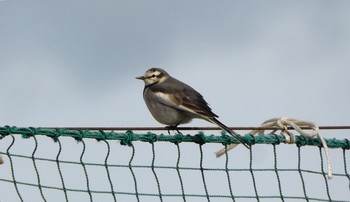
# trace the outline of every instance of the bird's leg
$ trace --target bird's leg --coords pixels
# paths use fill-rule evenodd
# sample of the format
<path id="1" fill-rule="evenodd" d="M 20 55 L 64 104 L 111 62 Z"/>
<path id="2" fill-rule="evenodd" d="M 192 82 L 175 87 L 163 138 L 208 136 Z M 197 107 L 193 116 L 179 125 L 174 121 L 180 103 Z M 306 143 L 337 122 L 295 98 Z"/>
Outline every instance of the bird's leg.
<path id="1" fill-rule="evenodd" d="M 170 130 L 175 131 L 179 134 L 182 133 L 178 130 L 177 126 L 180 124 L 175 124 L 177 125 L 172 125 L 164 127 L 168 130 L 168 134 L 170 135 Z"/>

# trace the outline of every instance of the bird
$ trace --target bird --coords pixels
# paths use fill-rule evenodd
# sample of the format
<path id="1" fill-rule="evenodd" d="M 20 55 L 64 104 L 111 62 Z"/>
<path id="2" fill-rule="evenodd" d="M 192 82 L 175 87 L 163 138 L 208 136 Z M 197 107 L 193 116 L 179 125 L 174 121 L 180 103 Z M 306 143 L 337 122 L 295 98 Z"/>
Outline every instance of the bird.
<path id="1" fill-rule="evenodd" d="M 154 118 L 160 123 L 165 125 L 169 129 L 177 129 L 177 125 L 189 123 L 192 119 L 197 118 L 202 119 L 215 124 L 238 140 L 242 144 L 249 149 L 250 145 L 242 137 L 218 120 L 218 115 L 215 114 L 204 99 L 202 95 L 190 86 L 174 78 L 164 70 L 160 68 L 152 67 L 145 72 L 143 76 L 141 76 L 135 78 L 144 81 L 143 97 L 148 109 Z"/>

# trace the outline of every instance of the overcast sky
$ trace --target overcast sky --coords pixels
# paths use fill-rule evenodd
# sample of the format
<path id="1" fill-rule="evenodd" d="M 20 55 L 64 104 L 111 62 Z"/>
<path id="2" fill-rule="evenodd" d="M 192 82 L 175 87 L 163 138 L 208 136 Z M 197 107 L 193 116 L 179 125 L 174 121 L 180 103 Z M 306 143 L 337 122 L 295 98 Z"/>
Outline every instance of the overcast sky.
<path id="1" fill-rule="evenodd" d="M 172 3 L 167 1 L 81 1 L 45 1 L 41 0 L 29 1 L 0 1 L 0 68 L 1 72 L 0 87 L 0 125 L 13 125 L 21 127 L 60 126 L 162 126 L 152 118 L 145 105 L 142 97 L 143 83 L 134 77 L 142 75 L 149 67 L 162 67 L 175 77 L 187 83 L 200 92 L 223 122 L 230 126 L 257 126 L 269 118 L 284 116 L 312 121 L 320 125 L 350 125 L 350 22 L 350 1 L 344 1 L 189 1 L 178 1 Z M 188 124 L 192 126 L 212 126 L 207 122 L 198 120 Z"/>
<path id="2" fill-rule="evenodd" d="M 154 126 L 159 125 L 150 117 L 142 99 L 143 84 L 133 77 L 143 74 L 149 67 L 156 66 L 164 68 L 172 75 L 189 84 L 202 93 L 223 121 L 231 125 L 256 125 L 269 118 L 277 116 L 288 116 L 315 121 L 321 124 L 349 124 L 350 112 L 350 94 L 346 92 L 349 86 L 350 46 L 349 2 L 345 1 L 332 2 L 326 1 L 255 2 L 235 1 L 214 2 L 200 1 L 171 3 L 160 1 L 137 1 L 126 3 L 118 1 L 5 1 L 0 3 L 1 42 L 0 53 L 0 67 L 2 71 L 0 110 L 1 114 L 0 121 L 4 124 L 23 126 L 128 126 L 143 125 Z"/>

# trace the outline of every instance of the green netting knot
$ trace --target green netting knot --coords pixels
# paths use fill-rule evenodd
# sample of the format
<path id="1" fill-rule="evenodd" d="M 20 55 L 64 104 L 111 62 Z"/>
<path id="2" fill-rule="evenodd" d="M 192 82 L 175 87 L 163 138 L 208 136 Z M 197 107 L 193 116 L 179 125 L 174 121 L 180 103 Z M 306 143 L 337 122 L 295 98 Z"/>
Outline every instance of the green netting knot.
<path id="1" fill-rule="evenodd" d="M 55 129 L 55 132 L 54 132 L 57 137 L 61 136 L 63 129 Z"/>
<path id="2" fill-rule="evenodd" d="M 83 138 L 85 135 L 87 131 L 85 130 L 79 130 L 78 134 L 72 137 L 75 139 L 75 140 L 79 142 L 83 140 Z"/>
<path id="3" fill-rule="evenodd" d="M 341 148 L 348 150 L 350 149 L 350 141 L 348 139 L 344 139 L 345 143 L 345 145 Z"/>
<path id="4" fill-rule="evenodd" d="M 199 133 L 193 136 L 191 136 L 193 141 L 198 144 L 202 145 L 206 143 L 206 137 L 202 131 L 199 132 Z"/>
<path id="5" fill-rule="evenodd" d="M 174 138 L 169 141 L 173 143 L 175 144 L 178 144 L 182 142 L 184 138 L 184 135 L 180 133 L 175 134 L 173 137 Z"/>
<path id="6" fill-rule="evenodd" d="M 10 130 L 11 132 L 11 127 L 7 125 L 5 126 L 4 127 L 0 129 L 0 133 L 2 137 L 0 138 L 2 138 L 7 135 L 11 134 Z"/>
<path id="7" fill-rule="evenodd" d="M 261 134 L 262 140 L 261 142 L 266 144 L 279 145 L 279 144 L 284 142 L 284 144 L 286 140 L 284 136 L 283 135 L 279 135 L 274 133 L 269 134 L 265 135 Z"/>
<path id="8" fill-rule="evenodd" d="M 251 145 L 255 145 L 256 143 L 256 137 L 255 136 L 251 134 L 248 134 L 244 136 L 244 140 L 249 144 Z"/>
<path id="9" fill-rule="evenodd" d="M 326 140 L 327 144 L 330 148 L 335 147 L 338 143 L 337 139 L 333 138 L 332 139 L 328 139 Z"/>
<path id="10" fill-rule="evenodd" d="M 307 145 L 308 141 L 306 140 L 308 139 L 302 136 L 296 136 L 296 145 L 299 147 Z"/>
<path id="11" fill-rule="evenodd" d="M 102 140 L 106 140 L 107 138 L 107 133 L 106 135 L 105 131 L 101 130 L 99 130 L 99 132 L 101 136 L 99 137 L 94 138 L 98 141 L 98 142 Z"/>
<path id="12" fill-rule="evenodd" d="M 225 131 L 222 131 L 221 134 L 222 140 L 223 138 L 222 144 L 225 146 L 231 144 L 232 144 L 232 138 L 228 135 L 227 135 Z"/>
<path id="13" fill-rule="evenodd" d="M 16 130 L 21 131 L 22 137 L 22 138 L 26 139 L 31 137 L 37 134 L 37 129 L 32 127 L 27 127 L 29 128 L 19 128 Z"/>
<path id="14" fill-rule="evenodd" d="M 272 144 L 275 145 L 279 145 L 281 142 L 281 140 L 280 140 L 278 135 L 276 134 L 272 134 L 268 136 L 272 138 L 270 139 L 274 139 L 273 140 Z"/>
<path id="15" fill-rule="evenodd" d="M 46 135 L 46 136 L 51 138 L 55 141 L 53 142 L 57 142 L 58 141 L 59 133 L 55 132 L 58 130 L 44 130 L 40 128 L 38 128 L 39 134 L 42 133 Z"/>
<path id="16" fill-rule="evenodd" d="M 132 131 L 128 130 L 123 137 L 124 138 L 120 140 L 120 144 L 123 145 L 125 145 L 132 146 L 133 136 L 134 138 L 134 133 Z"/>
<path id="17" fill-rule="evenodd" d="M 316 138 L 300 136 L 296 136 L 296 140 L 295 142 L 298 147 L 302 146 L 311 145 L 319 147 L 323 147 L 322 142 L 320 138 Z M 329 141 L 327 141 L 327 146 L 329 143 Z"/>
<path id="18" fill-rule="evenodd" d="M 144 136 L 147 141 L 147 142 L 152 143 L 156 142 L 158 139 L 157 140 L 157 135 L 153 133 L 149 132 L 146 132 L 148 133 Z"/>

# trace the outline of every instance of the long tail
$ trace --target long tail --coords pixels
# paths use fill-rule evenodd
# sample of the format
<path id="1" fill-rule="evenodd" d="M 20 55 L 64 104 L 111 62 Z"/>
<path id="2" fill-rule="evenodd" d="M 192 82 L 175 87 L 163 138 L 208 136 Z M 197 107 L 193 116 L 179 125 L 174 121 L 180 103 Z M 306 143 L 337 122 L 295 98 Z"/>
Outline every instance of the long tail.
<path id="1" fill-rule="evenodd" d="M 250 149 L 250 145 L 239 135 L 235 132 L 233 131 L 228 127 L 215 118 L 213 117 L 214 118 L 209 118 L 210 122 L 211 122 L 217 125 L 224 130 L 234 137 L 242 144 L 247 148 Z"/>

